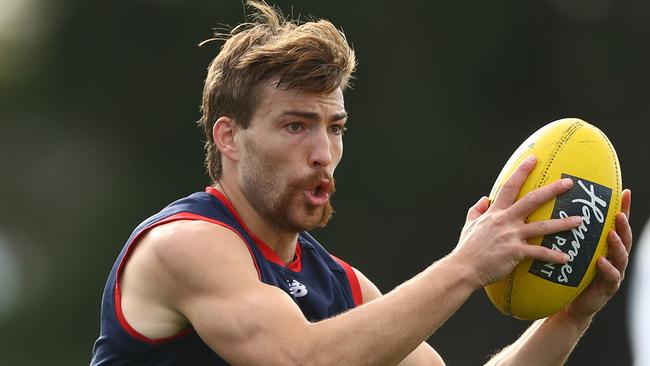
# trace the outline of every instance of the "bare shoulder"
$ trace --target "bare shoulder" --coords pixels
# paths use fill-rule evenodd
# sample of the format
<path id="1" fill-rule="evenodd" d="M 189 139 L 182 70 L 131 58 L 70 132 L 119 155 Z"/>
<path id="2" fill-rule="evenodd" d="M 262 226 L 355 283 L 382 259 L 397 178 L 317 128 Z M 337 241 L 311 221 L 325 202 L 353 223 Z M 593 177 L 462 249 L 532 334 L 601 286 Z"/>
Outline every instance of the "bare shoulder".
<path id="1" fill-rule="evenodd" d="M 239 235 L 229 228 L 208 222 L 197 220 L 179 220 L 156 227 L 146 234 L 138 245 L 142 260 L 152 266 L 153 270 L 166 277 L 171 277 L 170 290 L 177 292 L 182 292 L 190 290 L 189 286 L 200 286 L 206 283 L 214 284 L 216 281 L 204 281 L 206 272 L 235 270 L 238 276 L 250 275 L 257 280 L 257 274 L 253 261 L 245 243 Z"/>
<path id="2" fill-rule="evenodd" d="M 202 295 L 215 296 L 228 291 L 234 282 L 227 279 L 232 276 L 237 276 L 238 280 L 251 283 L 257 282 L 257 271 L 246 245 L 237 233 L 228 228 L 212 223 L 196 220 L 180 220 L 161 225 L 151 229 L 137 243 L 126 263 L 119 281 L 121 293 L 121 305 L 124 317 L 132 328 L 149 338 L 161 338 L 173 335 L 185 327 L 189 322 L 182 308 L 184 302 Z"/>
<path id="3" fill-rule="evenodd" d="M 229 228 L 207 222 L 195 221 L 178 221 L 151 230 L 140 244 L 142 263 L 134 256 L 132 264 L 135 271 L 140 271 L 138 280 L 149 277 L 145 291 L 148 291 L 146 311 L 140 311 L 149 322 L 142 324 L 164 324 L 169 313 L 175 327 L 166 327 L 166 335 L 174 334 L 188 325 L 192 327 L 206 344 L 231 364 L 252 364 L 248 359 L 254 356 L 250 350 L 263 342 L 272 342 L 275 346 L 277 332 L 284 332 L 285 322 L 292 325 L 285 332 L 293 332 L 297 329 L 304 329 L 308 323 L 293 300 L 282 289 L 262 283 L 259 278 L 255 264 L 246 244 L 240 236 Z M 149 273 L 142 273 L 148 265 L 153 269 Z M 154 312 L 157 307 L 165 311 Z"/>

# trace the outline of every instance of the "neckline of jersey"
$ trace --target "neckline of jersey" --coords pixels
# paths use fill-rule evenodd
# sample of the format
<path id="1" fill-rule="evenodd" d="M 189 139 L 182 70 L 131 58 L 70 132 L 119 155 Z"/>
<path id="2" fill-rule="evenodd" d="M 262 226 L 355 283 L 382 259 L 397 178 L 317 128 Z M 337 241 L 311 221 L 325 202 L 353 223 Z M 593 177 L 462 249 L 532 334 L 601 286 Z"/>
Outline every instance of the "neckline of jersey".
<path id="1" fill-rule="evenodd" d="M 297 240 L 294 259 L 291 263 L 285 264 L 275 251 L 260 238 L 253 233 L 251 231 L 244 222 L 228 198 L 221 192 L 213 186 L 209 186 L 204 190 L 213 196 L 223 203 L 225 207 L 229 210 L 241 226 L 250 237 L 258 248 L 259 248 L 266 260 L 294 272 L 301 272 L 301 249 L 300 240 Z"/>

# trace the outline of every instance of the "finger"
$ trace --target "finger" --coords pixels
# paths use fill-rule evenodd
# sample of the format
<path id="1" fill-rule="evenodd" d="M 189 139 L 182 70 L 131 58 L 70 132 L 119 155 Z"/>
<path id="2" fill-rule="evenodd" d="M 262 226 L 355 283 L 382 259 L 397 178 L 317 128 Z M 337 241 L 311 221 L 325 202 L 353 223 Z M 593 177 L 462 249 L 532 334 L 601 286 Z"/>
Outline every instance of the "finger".
<path id="1" fill-rule="evenodd" d="M 620 272 L 621 276 L 621 281 L 624 274 L 624 272 L 627 266 L 629 257 L 628 253 L 621 239 L 618 234 L 614 231 L 610 231 L 608 235 L 608 254 L 607 258 L 616 268 Z"/>
<path id="2" fill-rule="evenodd" d="M 567 218 L 546 220 L 537 222 L 534 222 L 524 225 L 521 231 L 523 237 L 527 238 L 556 233 L 573 229 L 579 226 L 583 220 L 581 216 L 572 216 Z"/>
<path id="3" fill-rule="evenodd" d="M 616 267 L 608 260 L 604 257 L 600 257 L 597 263 L 597 267 L 599 271 L 599 276 L 602 282 L 606 287 L 601 289 L 606 295 L 611 296 L 617 291 L 620 285 L 620 281 L 621 277 L 620 273 Z"/>
<path id="4" fill-rule="evenodd" d="M 568 178 L 564 178 L 530 192 L 525 196 L 514 204 L 509 212 L 516 217 L 525 217 L 547 202 L 570 189 L 573 185 L 572 179 Z"/>
<path id="5" fill-rule="evenodd" d="M 622 193 L 622 199 L 621 210 L 626 216 L 629 221 L 630 216 L 631 202 L 631 190 L 629 189 L 624 189 Z"/>
<path id="6" fill-rule="evenodd" d="M 504 209 L 511 206 L 518 196 L 522 186 L 528 176 L 535 166 L 537 161 L 534 156 L 530 156 L 523 160 L 510 177 L 505 182 L 498 192 L 496 197 L 492 206 L 500 209 Z"/>
<path id="7" fill-rule="evenodd" d="M 524 256 L 530 258 L 541 261 L 551 263 L 558 263 L 562 264 L 567 263 L 569 259 L 569 255 L 560 251 L 553 250 L 539 245 L 534 245 L 524 244 L 522 250 Z"/>
<path id="8" fill-rule="evenodd" d="M 625 249 L 628 254 L 630 252 L 633 239 L 633 235 L 627 216 L 622 212 L 615 217 L 616 232 L 620 238 L 623 245 Z"/>
<path id="9" fill-rule="evenodd" d="M 474 220 L 486 212 L 489 207 L 489 197 L 482 196 L 468 211 L 466 221 L 469 222 Z"/>

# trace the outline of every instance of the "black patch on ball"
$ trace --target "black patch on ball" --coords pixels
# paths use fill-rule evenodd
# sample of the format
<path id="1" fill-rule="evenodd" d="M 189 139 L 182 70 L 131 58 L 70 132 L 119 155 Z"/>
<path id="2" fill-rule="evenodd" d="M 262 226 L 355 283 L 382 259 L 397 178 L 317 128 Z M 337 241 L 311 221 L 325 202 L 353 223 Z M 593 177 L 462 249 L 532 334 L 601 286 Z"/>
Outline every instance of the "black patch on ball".
<path id="1" fill-rule="evenodd" d="M 545 236 L 542 241 L 543 246 L 569 254 L 570 260 L 565 264 L 544 263 L 535 259 L 528 272 L 543 279 L 566 286 L 577 287 L 580 283 L 593 257 L 601 235 L 609 207 L 612 189 L 587 180 L 566 174 L 562 174 L 562 178 L 571 178 L 575 185 L 568 191 L 557 197 L 551 218 L 554 219 L 572 216 L 583 216 L 583 223 L 575 229 Z"/>

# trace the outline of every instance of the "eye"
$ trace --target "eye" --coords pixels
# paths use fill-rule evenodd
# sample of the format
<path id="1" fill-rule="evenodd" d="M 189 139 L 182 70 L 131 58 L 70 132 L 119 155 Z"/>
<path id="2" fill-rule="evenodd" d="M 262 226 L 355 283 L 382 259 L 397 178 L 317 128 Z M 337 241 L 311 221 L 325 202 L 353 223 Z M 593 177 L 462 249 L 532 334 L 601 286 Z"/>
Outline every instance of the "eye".
<path id="1" fill-rule="evenodd" d="M 302 131 L 303 128 L 301 124 L 297 122 L 293 122 L 285 126 L 290 132 L 296 133 Z"/>
<path id="2" fill-rule="evenodd" d="M 347 129 L 345 126 L 341 125 L 333 125 L 329 127 L 331 133 L 335 134 L 336 135 L 340 135 L 344 133 Z"/>

